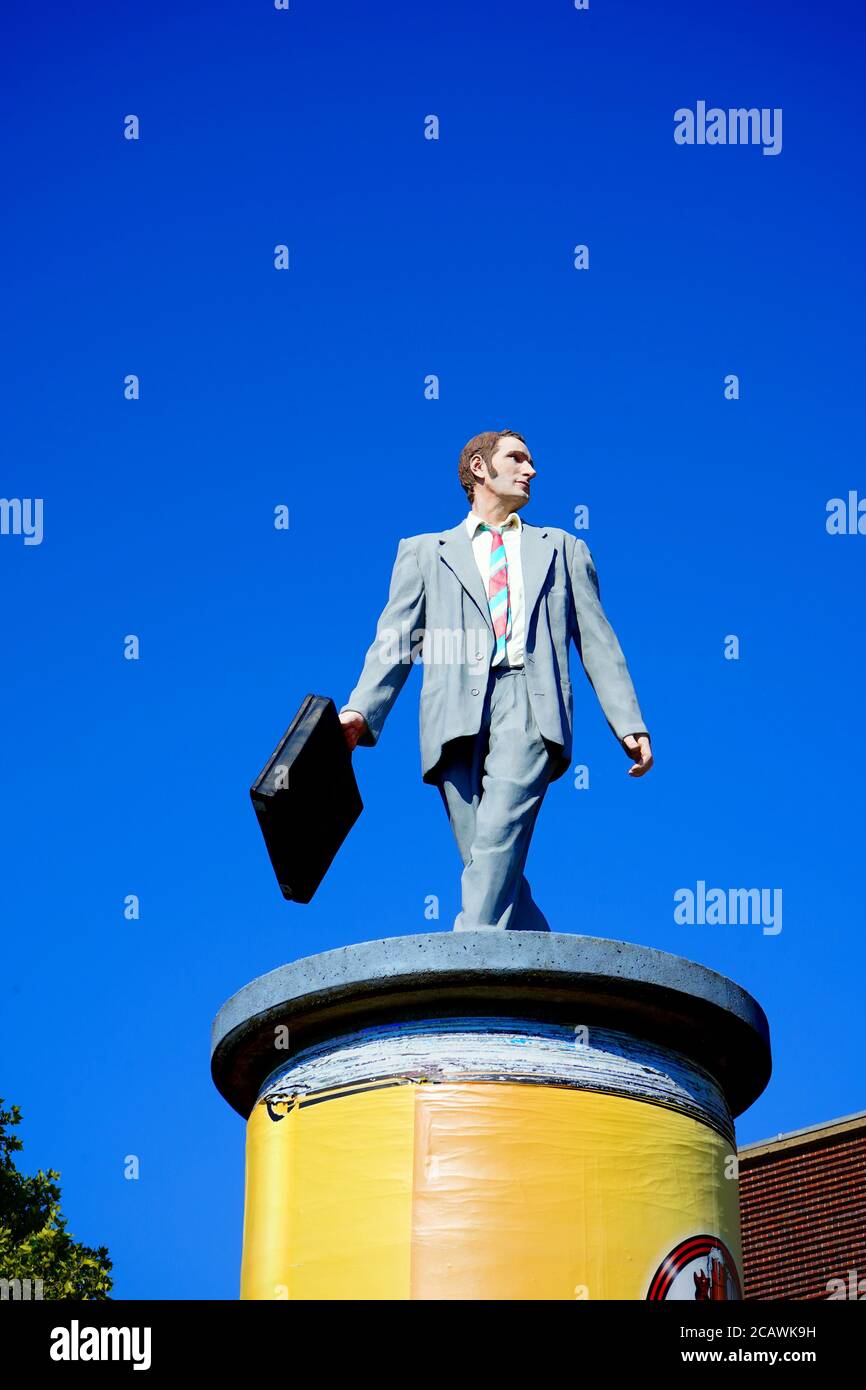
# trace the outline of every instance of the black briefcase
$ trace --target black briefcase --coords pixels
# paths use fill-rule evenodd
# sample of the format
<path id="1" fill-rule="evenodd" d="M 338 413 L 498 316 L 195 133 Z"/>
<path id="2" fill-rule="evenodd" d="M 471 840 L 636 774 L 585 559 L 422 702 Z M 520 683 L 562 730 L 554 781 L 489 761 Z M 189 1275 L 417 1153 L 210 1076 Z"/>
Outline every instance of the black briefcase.
<path id="1" fill-rule="evenodd" d="M 349 750 L 334 702 L 326 696 L 308 695 L 266 766 L 249 791 L 283 898 L 305 904 L 311 900 L 338 850 L 363 809 Z"/>

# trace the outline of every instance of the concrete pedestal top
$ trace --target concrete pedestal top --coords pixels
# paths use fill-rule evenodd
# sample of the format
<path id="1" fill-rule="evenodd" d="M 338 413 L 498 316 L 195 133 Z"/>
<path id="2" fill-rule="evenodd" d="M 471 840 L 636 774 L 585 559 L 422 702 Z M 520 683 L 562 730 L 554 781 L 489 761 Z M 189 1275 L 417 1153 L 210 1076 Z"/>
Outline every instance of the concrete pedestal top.
<path id="1" fill-rule="evenodd" d="M 614 940 L 561 933 L 441 931 L 358 943 L 305 957 L 275 969 L 244 986 L 221 1007 L 212 1027 L 212 1076 L 219 1092 L 244 1118 L 250 1114 L 262 1082 L 288 1054 L 275 1052 L 275 1028 L 288 1026 L 292 1053 L 312 1044 L 369 1026 L 409 1019 L 491 1015 L 614 1028 L 682 1052 L 710 1072 L 720 1084 L 734 1118 L 748 1108 L 766 1087 L 771 1071 L 769 1028 L 764 1012 L 754 998 L 733 981 L 690 960 L 655 949 Z"/>

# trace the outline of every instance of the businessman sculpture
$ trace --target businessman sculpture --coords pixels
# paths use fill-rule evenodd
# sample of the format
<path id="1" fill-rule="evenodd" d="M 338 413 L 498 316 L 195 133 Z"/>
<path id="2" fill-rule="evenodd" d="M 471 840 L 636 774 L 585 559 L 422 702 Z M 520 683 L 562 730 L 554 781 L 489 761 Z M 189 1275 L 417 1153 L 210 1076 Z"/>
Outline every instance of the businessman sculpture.
<path id="1" fill-rule="evenodd" d="M 650 741 L 620 644 L 602 608 L 592 556 L 584 541 L 559 528 L 524 524 L 519 512 L 527 505 L 536 471 L 524 438 L 513 430 L 487 431 L 471 439 L 461 452 L 458 475 L 472 510 L 453 528 L 399 540 L 388 598 L 357 684 L 339 714 L 349 748 L 374 745 L 415 660 L 423 662 L 420 726 L 423 781 L 438 786 L 463 862 L 461 907 L 454 930 L 551 930 L 532 896 L 524 868 L 535 822 L 548 785 L 569 768 L 572 748 L 572 690 L 569 675 L 569 641 L 573 638 L 610 728 L 634 763 L 628 774 L 639 778 L 653 766 Z"/>

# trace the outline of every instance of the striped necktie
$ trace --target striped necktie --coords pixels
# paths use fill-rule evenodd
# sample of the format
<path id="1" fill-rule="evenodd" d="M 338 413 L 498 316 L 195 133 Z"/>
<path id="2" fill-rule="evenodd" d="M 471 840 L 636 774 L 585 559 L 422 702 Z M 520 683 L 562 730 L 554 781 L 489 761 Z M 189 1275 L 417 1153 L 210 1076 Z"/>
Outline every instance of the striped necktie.
<path id="1" fill-rule="evenodd" d="M 505 660 L 506 650 L 506 638 L 510 636 L 512 615 L 507 563 L 504 541 L 501 531 L 483 522 L 480 529 L 491 532 L 491 549 L 488 585 L 488 603 L 496 644 L 491 665 L 499 665 Z"/>

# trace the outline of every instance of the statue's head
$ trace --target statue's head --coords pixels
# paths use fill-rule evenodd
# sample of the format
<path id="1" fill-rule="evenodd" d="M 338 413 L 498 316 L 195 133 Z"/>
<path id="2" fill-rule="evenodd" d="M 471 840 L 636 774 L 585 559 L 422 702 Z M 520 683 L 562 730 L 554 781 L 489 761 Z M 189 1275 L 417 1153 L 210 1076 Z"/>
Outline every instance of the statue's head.
<path id="1" fill-rule="evenodd" d="M 530 484 L 536 473 L 527 444 L 522 435 L 512 430 L 505 429 L 497 431 L 486 431 L 470 439 L 461 451 L 458 470 L 460 482 L 466 492 L 471 507 L 475 504 L 478 491 L 484 492 L 507 505 L 508 511 L 517 511 L 528 502 L 530 495 Z"/>

